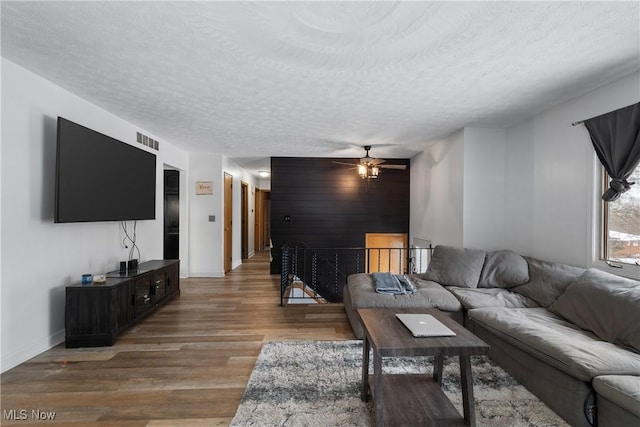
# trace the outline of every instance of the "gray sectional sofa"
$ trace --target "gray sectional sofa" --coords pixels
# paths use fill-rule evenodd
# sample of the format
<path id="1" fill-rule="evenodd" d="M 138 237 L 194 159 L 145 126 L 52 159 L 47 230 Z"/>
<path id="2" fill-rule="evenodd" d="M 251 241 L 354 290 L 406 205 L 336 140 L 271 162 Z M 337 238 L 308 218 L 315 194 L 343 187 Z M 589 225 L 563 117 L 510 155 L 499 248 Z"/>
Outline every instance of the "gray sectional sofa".
<path id="1" fill-rule="evenodd" d="M 408 276 L 416 288 L 415 294 L 389 295 L 377 293 L 371 274 L 357 274 L 350 276 L 344 290 L 344 306 L 355 335 L 362 338 L 362 330 L 355 312 L 357 308 L 382 307 L 396 308 L 415 307 L 435 307 L 462 323 L 491 346 L 491 357 L 572 426 L 640 426 L 640 282 L 593 269 L 585 269 L 521 256 L 511 251 L 488 251 L 436 246 L 427 273 Z"/>

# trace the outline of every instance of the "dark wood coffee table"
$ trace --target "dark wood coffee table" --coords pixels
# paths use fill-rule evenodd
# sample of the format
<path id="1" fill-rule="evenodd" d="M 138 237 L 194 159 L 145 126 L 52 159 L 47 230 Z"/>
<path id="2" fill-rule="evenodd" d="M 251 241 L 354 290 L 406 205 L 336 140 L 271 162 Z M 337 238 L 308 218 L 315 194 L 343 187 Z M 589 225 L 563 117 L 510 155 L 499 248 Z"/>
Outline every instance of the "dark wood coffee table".
<path id="1" fill-rule="evenodd" d="M 358 309 L 357 312 L 361 320 L 364 331 L 361 399 L 366 402 L 371 394 L 374 400 L 376 426 L 405 425 L 468 425 L 475 426 L 475 412 L 470 355 L 488 355 L 490 351 L 489 346 L 458 323 L 435 309 Z M 395 313 L 418 313 L 431 314 L 456 333 L 455 337 L 414 338 L 407 328 L 396 318 Z M 434 356 L 433 376 L 414 374 L 382 375 L 382 358 L 402 356 Z M 459 356 L 464 417 L 462 417 L 441 389 L 444 356 Z M 373 377 L 369 376 L 369 354 L 372 348 L 374 370 Z"/>

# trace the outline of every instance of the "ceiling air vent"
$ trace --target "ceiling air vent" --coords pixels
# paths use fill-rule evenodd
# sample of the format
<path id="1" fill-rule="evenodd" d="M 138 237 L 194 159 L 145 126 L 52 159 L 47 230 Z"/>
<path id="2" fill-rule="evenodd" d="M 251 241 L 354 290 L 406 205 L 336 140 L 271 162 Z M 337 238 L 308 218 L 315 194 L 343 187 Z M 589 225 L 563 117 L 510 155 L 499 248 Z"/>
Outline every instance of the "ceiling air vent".
<path id="1" fill-rule="evenodd" d="M 159 141 L 158 141 L 140 133 L 141 132 L 137 132 L 137 134 L 136 138 L 137 142 L 156 150 L 159 150 Z"/>

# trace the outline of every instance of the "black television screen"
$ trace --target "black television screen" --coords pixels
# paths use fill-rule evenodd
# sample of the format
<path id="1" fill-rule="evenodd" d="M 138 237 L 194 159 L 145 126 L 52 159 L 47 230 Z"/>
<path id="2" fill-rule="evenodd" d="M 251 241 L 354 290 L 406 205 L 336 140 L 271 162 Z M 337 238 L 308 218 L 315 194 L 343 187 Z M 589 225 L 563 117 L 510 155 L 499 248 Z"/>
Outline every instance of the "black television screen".
<path id="1" fill-rule="evenodd" d="M 156 155 L 92 130 L 58 116 L 55 197 L 55 210 L 54 219 L 55 223 L 136 220 L 155 219 L 156 169 Z"/>

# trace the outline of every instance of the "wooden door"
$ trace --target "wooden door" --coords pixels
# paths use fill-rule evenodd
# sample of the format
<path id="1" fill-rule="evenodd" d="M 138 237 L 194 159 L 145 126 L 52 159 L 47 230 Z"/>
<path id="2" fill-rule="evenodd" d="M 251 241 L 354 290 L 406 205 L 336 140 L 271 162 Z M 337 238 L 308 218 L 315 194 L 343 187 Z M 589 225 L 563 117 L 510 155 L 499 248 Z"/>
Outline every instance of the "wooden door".
<path id="1" fill-rule="evenodd" d="M 269 198 L 270 192 L 267 190 L 256 189 L 255 192 L 255 232 L 254 236 L 256 252 L 268 249 L 270 245 L 269 228 Z"/>
<path id="2" fill-rule="evenodd" d="M 257 252 L 264 250 L 261 240 L 262 238 L 261 233 L 261 229 L 262 203 L 262 191 L 256 187 L 254 195 L 254 205 L 255 209 L 254 220 L 254 250 Z"/>
<path id="3" fill-rule="evenodd" d="M 263 190 L 262 195 L 262 217 L 261 231 L 263 246 L 265 248 L 270 248 L 271 241 L 270 228 L 270 190 Z"/>
<path id="4" fill-rule="evenodd" d="M 391 272 L 397 274 L 402 274 L 406 272 L 407 268 L 407 258 L 408 254 L 406 249 L 408 244 L 408 235 L 405 233 L 365 233 L 365 245 L 368 255 L 366 261 L 367 267 L 366 271 L 370 273 L 377 272 Z"/>
<path id="5" fill-rule="evenodd" d="M 248 187 L 248 183 L 241 181 L 241 256 L 243 260 L 248 258 L 249 251 L 248 248 L 249 215 L 248 210 L 249 200 L 248 195 L 249 191 Z"/>
<path id="6" fill-rule="evenodd" d="M 232 189 L 233 177 L 225 172 L 224 175 L 224 256 L 224 273 L 230 272 L 232 265 L 232 211 L 233 213 L 232 204 Z"/>

